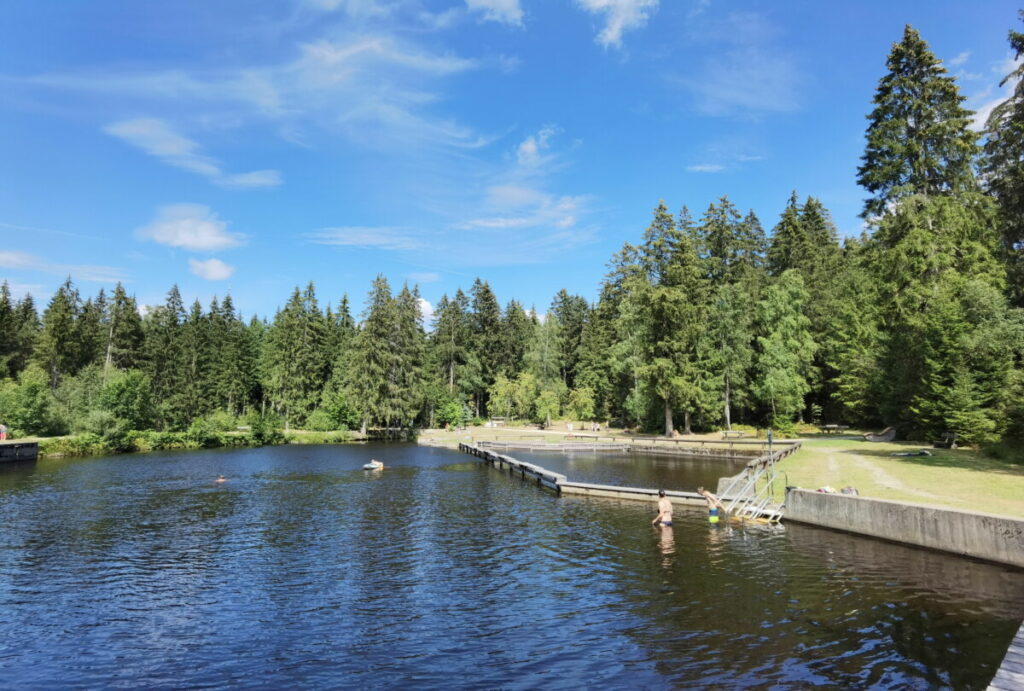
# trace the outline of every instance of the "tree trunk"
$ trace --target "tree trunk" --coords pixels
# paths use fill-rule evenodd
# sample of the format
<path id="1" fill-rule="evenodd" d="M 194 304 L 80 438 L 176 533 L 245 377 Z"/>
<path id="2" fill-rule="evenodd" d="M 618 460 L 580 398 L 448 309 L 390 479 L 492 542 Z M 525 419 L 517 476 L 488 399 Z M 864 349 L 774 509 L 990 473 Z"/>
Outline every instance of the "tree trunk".
<path id="1" fill-rule="evenodd" d="M 725 379 L 724 402 L 724 417 L 726 430 L 731 430 L 730 393 L 731 395 L 729 378 L 726 375 Z"/>
<path id="2" fill-rule="evenodd" d="M 670 403 L 668 399 L 665 399 L 664 405 L 665 425 L 665 436 L 668 437 L 672 436 L 674 426 L 673 421 L 673 411 Z"/>
<path id="3" fill-rule="evenodd" d="M 691 414 L 689 410 L 684 412 L 684 432 L 687 436 L 692 434 L 691 425 Z"/>

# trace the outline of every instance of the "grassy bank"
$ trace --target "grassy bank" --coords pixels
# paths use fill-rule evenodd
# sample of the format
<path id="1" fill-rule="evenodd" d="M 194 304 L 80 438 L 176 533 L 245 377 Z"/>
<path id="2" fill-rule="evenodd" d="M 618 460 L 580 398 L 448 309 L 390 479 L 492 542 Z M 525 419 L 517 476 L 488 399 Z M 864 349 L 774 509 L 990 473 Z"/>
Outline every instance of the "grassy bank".
<path id="1" fill-rule="evenodd" d="M 284 432 L 280 430 L 216 432 L 198 433 L 194 431 L 178 432 L 151 431 L 130 431 L 113 435 L 102 436 L 89 433 L 56 437 L 30 437 L 18 441 L 38 441 L 40 457 L 63 457 L 92 456 L 170 450 L 185 450 L 219 448 L 238 448 L 285 444 L 319 444 L 344 443 L 358 440 L 358 434 L 350 431 L 318 432 L 298 430 Z"/>
<path id="2" fill-rule="evenodd" d="M 875 443 L 851 438 L 820 437 L 807 439 L 801 450 L 779 463 L 788 484 L 811 489 L 830 486 L 838 490 L 847 486 L 855 487 L 861 496 L 942 506 L 964 510 L 999 514 L 1024 518 L 1024 466 L 990 457 L 969 449 L 936 449 L 914 442 Z M 894 456 L 895 453 L 914 452 L 925 448 L 931 456 Z"/>

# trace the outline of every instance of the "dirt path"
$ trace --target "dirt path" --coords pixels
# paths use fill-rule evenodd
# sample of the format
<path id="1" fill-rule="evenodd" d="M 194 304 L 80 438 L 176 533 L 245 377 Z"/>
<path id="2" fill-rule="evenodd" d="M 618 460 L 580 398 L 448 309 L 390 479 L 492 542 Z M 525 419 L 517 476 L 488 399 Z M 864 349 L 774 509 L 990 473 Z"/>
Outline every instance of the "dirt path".
<path id="1" fill-rule="evenodd" d="M 890 474 L 875 462 L 863 456 L 834 448 L 824 447 L 819 450 L 826 452 L 829 472 L 835 474 L 839 473 L 840 464 L 836 457 L 836 453 L 842 453 L 844 458 L 852 461 L 855 466 L 867 472 L 875 483 L 890 489 L 926 499 L 940 499 L 940 496 L 908 485 Z"/>

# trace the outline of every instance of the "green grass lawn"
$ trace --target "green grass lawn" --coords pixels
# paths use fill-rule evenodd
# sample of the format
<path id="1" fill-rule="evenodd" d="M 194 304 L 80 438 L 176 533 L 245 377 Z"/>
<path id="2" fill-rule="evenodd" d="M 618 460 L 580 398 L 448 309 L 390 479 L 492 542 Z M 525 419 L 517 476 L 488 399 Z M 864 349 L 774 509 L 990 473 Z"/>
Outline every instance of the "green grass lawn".
<path id="1" fill-rule="evenodd" d="M 785 473 L 786 484 L 813 489 L 828 485 L 838 490 L 846 486 L 856 487 L 861 496 L 936 505 L 965 510 L 1024 517 L 1024 466 L 993 459 L 969 449 L 945 450 L 911 442 L 875 443 L 853 438 L 817 437 L 806 440 L 801 450 L 780 462 L 779 470 Z M 926 448 L 933 456 L 898 457 L 891 454 Z"/>

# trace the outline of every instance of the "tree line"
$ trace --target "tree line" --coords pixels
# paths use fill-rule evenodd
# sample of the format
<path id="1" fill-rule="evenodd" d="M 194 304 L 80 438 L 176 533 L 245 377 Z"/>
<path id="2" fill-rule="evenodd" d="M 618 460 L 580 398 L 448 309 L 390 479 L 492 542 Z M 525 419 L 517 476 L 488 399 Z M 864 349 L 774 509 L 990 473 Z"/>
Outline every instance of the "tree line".
<path id="1" fill-rule="evenodd" d="M 119 428 L 183 429 L 210 416 L 274 415 L 290 426 L 321 430 L 454 424 L 487 416 L 549 421 L 557 417 L 607 421 L 668 434 L 730 427 L 740 423 L 787 429 L 797 421 L 895 426 L 910 439 L 951 432 L 982 445 L 1024 437 L 1024 108 L 1023 66 L 1007 77 L 1015 93 L 992 112 L 983 134 L 975 133 L 955 81 L 909 25 L 890 53 L 870 111 L 858 181 L 867 191 L 862 235 L 840 241 L 830 213 L 818 198 L 793 193 L 769 233 L 753 211 L 743 211 L 724 195 L 696 217 L 685 206 L 677 213 L 658 203 L 648 228 L 612 256 L 596 302 L 560 290 L 543 316 L 513 299 L 502 306 L 484 279 L 439 300 L 431 324 L 423 324 L 418 289 L 404 284 L 396 293 L 382 275 L 374 281 L 357 319 L 347 298 L 321 308 L 313 283 L 296 291 L 272 319 L 243 320 L 229 297 L 186 308 L 177 287 L 144 314 L 122 287 L 83 299 L 69 277 L 39 314 L 31 296 L 14 301 L 5 283 L 0 289 L 0 418 L 22 432 L 48 433 Z M 1010 31 L 1010 45 L 1019 58 L 1024 52 L 1024 34 Z"/>

